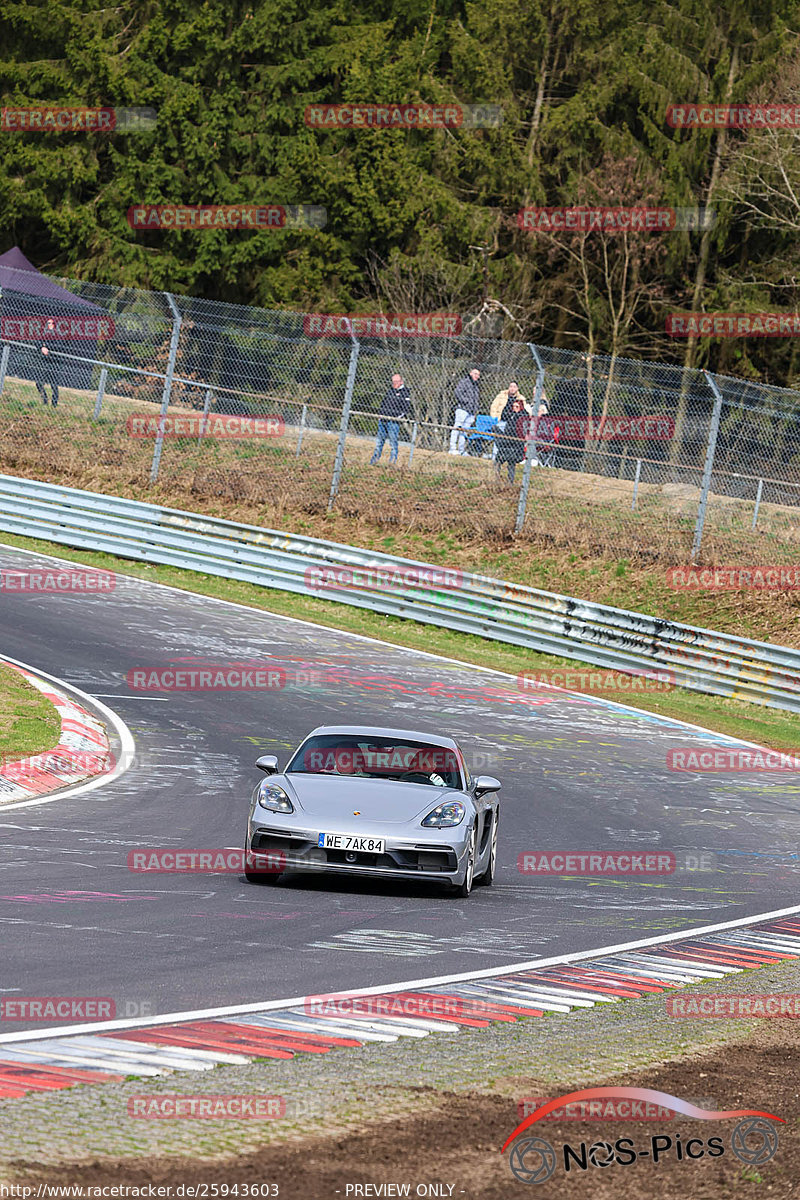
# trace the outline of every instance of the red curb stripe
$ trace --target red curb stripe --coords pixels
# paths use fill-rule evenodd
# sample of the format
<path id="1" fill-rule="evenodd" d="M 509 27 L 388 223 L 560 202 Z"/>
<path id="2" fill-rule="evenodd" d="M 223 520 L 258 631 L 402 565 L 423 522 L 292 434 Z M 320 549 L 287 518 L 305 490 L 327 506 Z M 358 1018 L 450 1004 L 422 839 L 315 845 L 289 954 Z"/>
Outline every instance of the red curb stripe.
<path id="1" fill-rule="evenodd" d="M 21 1087 L 7 1083 L 0 1077 L 0 1099 L 11 1098 L 18 1098 L 24 1096 L 30 1088 Z"/>
<path id="2" fill-rule="evenodd" d="M 273 1034 L 288 1037 L 300 1044 L 307 1042 L 317 1045 L 333 1048 L 350 1048 L 361 1047 L 364 1043 L 354 1037 L 334 1036 L 322 1032 L 318 1033 L 287 1029 L 277 1026 L 271 1028 L 263 1025 L 252 1026 L 245 1024 L 232 1026 L 249 1032 L 254 1029 L 272 1038 Z M 113 1037 L 113 1033 L 105 1036 Z"/>
<path id="3" fill-rule="evenodd" d="M 369 999 L 382 1000 L 420 1000 L 430 1003 L 433 996 L 456 1002 L 459 1011 L 456 1015 L 441 1013 L 417 1012 L 402 1015 L 388 1014 L 371 1014 L 375 1020 L 385 1020 L 389 1022 L 400 1022 L 405 1019 L 426 1020 L 439 1020 L 452 1023 L 478 1027 L 487 1027 L 490 1020 L 505 1021 L 511 1023 L 515 1019 L 510 1016 L 502 1014 L 490 1017 L 486 1010 L 489 1006 L 472 999 L 468 1001 L 458 996 L 438 993 L 412 992 L 401 992 L 372 997 Z"/>
<path id="4" fill-rule="evenodd" d="M 758 967 L 763 965 L 758 953 L 747 947 L 717 947 L 713 944 L 711 947 L 701 946 L 695 947 L 697 953 L 718 953 L 723 955 L 727 958 L 735 959 L 741 963 L 745 963 L 751 968 Z"/>
<path id="5" fill-rule="evenodd" d="M 573 979 L 565 976 L 543 974 L 538 978 L 546 985 L 561 988 L 570 988 L 588 993 L 593 992 L 599 995 L 611 995 L 623 998 L 640 998 L 642 994 L 634 990 L 618 988 L 604 983 L 589 984 L 588 982 L 577 982 Z"/>
<path id="6" fill-rule="evenodd" d="M 58 713 L 60 724 L 59 742 L 57 746 L 40 754 L 18 759 L 6 764 L 7 770 L 0 770 L 0 777 L 15 790 L 5 800 L 32 798 L 57 791 L 70 784 L 75 784 L 109 772 L 102 770 L 92 772 L 81 761 L 87 751 L 64 745 L 62 739 L 67 732 L 76 734 L 100 756 L 110 754 L 110 746 L 102 732 L 92 727 L 96 719 L 73 698 L 58 693 L 35 673 L 1 659 L 7 666 L 36 687 L 37 692 L 52 704 Z M 69 762 L 80 763 L 82 767 L 73 773 L 44 770 L 39 764 L 45 754 L 57 755 Z"/>
<path id="7" fill-rule="evenodd" d="M 174 1048 L 195 1048 L 215 1052 L 246 1054 L 242 1045 L 208 1036 L 195 1035 L 179 1026 L 165 1030 L 164 1026 L 156 1030 L 130 1031 L 121 1031 L 116 1035 L 126 1040 L 170 1046 Z M 287 1049 L 280 1049 L 274 1045 L 262 1044 L 249 1053 L 251 1057 L 271 1057 L 285 1059 L 292 1059 L 295 1055 Z"/>
<path id="8" fill-rule="evenodd" d="M 651 978 L 631 974 L 612 968 L 584 969 L 573 966 L 574 976 L 577 980 L 597 979 L 610 983 L 617 983 L 626 988 L 632 988 L 639 992 L 646 993 L 660 993 L 673 987 L 676 985 L 655 981 Z"/>
<path id="9" fill-rule="evenodd" d="M 469 1011 L 486 1014 L 491 1020 L 503 1020 L 502 1016 L 494 1014 L 510 1014 L 513 1018 L 531 1016 L 543 1016 L 545 1010 L 526 1005 L 523 1000 L 518 1004 L 512 1002 L 508 1003 L 498 1002 L 487 998 L 486 1006 L 480 1001 L 480 1008 L 473 1008 Z M 441 1014 L 441 1019 L 446 1020 L 451 1019 L 445 1014 Z M 553 996 L 554 1003 L 559 1003 L 559 999 Z M 542 1003 L 541 1000 L 534 1003 Z"/>
<path id="10" fill-rule="evenodd" d="M 769 964 L 776 962 L 793 960 L 797 957 L 792 954 L 773 950 L 756 945 L 743 945 L 739 947 L 735 944 L 730 947 L 734 953 L 740 948 L 743 953 L 748 954 L 755 959 L 760 961 L 760 965 Z"/>
<path id="11" fill-rule="evenodd" d="M 753 965 L 751 961 L 736 957 L 732 954 L 722 953 L 716 953 L 708 951 L 687 951 L 679 953 L 671 950 L 664 953 L 677 962 L 684 962 L 701 967 L 705 964 L 713 970 L 715 966 L 730 966 L 745 967 Z"/>
<path id="12" fill-rule="evenodd" d="M 22 1094 L 31 1090 L 58 1090 L 84 1083 L 121 1081 L 125 1076 L 106 1072 L 85 1071 L 46 1066 L 42 1064 L 33 1063 L 29 1066 L 21 1063 L 0 1061 L 0 1087 L 23 1088 Z"/>
<path id="13" fill-rule="evenodd" d="M 230 1043 L 232 1048 L 246 1047 L 242 1052 L 247 1053 L 251 1049 L 259 1052 L 262 1046 L 275 1046 L 303 1052 L 316 1053 L 328 1053 L 332 1048 L 317 1040 L 296 1038 L 291 1031 L 271 1031 L 264 1028 L 256 1029 L 254 1033 L 252 1027 L 208 1021 L 192 1023 L 193 1031 L 202 1036 L 209 1035 Z"/>

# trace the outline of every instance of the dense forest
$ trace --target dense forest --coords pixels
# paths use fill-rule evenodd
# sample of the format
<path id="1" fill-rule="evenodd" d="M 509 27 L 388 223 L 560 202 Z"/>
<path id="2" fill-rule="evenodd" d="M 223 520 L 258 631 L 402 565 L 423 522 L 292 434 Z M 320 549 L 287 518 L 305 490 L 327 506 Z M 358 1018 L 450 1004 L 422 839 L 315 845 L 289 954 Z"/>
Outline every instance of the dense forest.
<path id="1" fill-rule="evenodd" d="M 17 243 L 39 268 L 53 274 L 302 311 L 457 312 L 482 333 L 602 353 L 668 359 L 796 387 L 800 371 L 796 338 L 673 340 L 665 330 L 672 312 L 794 311 L 800 307 L 800 128 L 681 128 L 666 119 L 669 104 L 800 104 L 799 0 L 763 0 L 757 7 L 738 0 L 636 0 L 606 6 L 590 0 L 332 0 L 324 5 L 293 0 L 141 0 L 100 8 L 70 0 L 8 0 L 0 16 L 1 101 L 6 108 L 47 104 L 153 108 L 157 118 L 150 128 L 113 132 L 0 130 L 0 252 Z M 718 214 L 712 229 L 573 234 L 521 228 L 516 215 L 524 206 L 710 206 Z M 127 214 L 132 205 L 165 204 L 322 205 L 325 227 L 178 230 L 132 229 Z M 498 105 L 503 119 L 496 125 L 409 129 L 314 127 L 304 117 L 308 106 L 343 103 Z"/>

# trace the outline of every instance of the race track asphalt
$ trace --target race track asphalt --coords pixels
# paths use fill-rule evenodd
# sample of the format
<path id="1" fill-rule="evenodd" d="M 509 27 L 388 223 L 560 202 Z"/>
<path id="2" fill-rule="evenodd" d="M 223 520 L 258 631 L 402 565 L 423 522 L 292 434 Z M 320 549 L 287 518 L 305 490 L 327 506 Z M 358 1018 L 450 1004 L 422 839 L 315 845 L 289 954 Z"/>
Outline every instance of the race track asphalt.
<path id="1" fill-rule="evenodd" d="M 721 744 L 722 738 L 585 697 L 521 692 L 513 679 L 261 612 L 237 607 L 119 576 L 115 590 L 105 594 L 0 594 L 4 653 L 63 679 L 113 708 L 130 727 L 137 744 L 136 764 L 107 787 L 37 807 L 0 811 L 0 997 L 95 996 L 113 998 L 119 1018 L 252 1002 L 436 976 L 597 947 L 778 909 L 798 902 L 800 774 L 676 774 L 665 765 L 668 749 Z M 434 887 L 295 874 L 275 886 L 250 886 L 237 874 L 140 874 L 127 870 L 127 853 L 136 849 L 242 847 L 249 794 L 260 776 L 252 764 L 260 753 L 286 754 L 316 724 L 364 722 L 447 732 L 461 740 L 476 772 L 496 774 L 504 782 L 497 885 L 456 901 Z M 680 869 L 658 877 L 560 878 L 519 873 L 518 855 L 533 851 L 675 852 Z M 128 684 L 131 670 L 207 664 L 281 667 L 287 676 L 282 689 L 197 692 L 136 691 Z M 3 547 L 0 567 L 20 570 L 48 563 Z M 2 1033 L 36 1026 L 30 1022 L 3 1022 Z"/>

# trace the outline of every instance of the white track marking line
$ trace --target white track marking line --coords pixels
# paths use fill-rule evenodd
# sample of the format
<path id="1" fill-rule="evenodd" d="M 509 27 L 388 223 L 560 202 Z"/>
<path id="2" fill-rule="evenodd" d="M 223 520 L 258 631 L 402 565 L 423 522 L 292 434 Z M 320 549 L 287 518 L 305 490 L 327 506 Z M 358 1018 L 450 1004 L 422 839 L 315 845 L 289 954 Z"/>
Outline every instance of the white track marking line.
<path id="1" fill-rule="evenodd" d="M 800 904 L 791 907 L 707 926 L 696 927 L 670 934 L 661 934 L 648 938 L 587 951 L 580 951 L 525 962 L 450 975 L 409 980 L 387 985 L 362 988 L 347 992 L 326 993 L 324 998 L 388 995 L 408 990 L 452 984 L 481 979 L 502 979 L 505 975 L 571 963 L 592 965 L 593 960 L 650 946 L 663 945 L 726 931 L 743 929 L 750 925 L 800 913 Z M 50 1027 L 45 1030 L 0 1035 L 0 1045 L 14 1041 L 26 1041 L 119 1029 L 144 1029 L 161 1025 L 249 1013 L 262 1014 L 296 1008 L 304 1016 L 304 1007 L 309 1000 L 321 998 L 319 993 L 292 998 L 171 1013 L 145 1019 L 127 1019 L 61 1027 Z M 621 976 L 646 976 L 646 971 L 616 967 Z M 717 941 L 722 950 L 726 943 Z"/>

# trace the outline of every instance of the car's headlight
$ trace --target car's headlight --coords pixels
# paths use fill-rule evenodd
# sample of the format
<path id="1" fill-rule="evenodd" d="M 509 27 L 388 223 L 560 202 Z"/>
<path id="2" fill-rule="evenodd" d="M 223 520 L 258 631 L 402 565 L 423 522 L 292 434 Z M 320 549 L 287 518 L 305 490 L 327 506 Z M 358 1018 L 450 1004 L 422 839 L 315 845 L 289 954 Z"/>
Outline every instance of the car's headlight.
<path id="1" fill-rule="evenodd" d="M 464 818 L 466 811 L 466 806 L 461 802 L 456 800 L 446 802 L 438 805 L 422 820 L 421 825 L 425 827 L 451 827 L 460 824 Z"/>
<path id="2" fill-rule="evenodd" d="M 283 789 L 266 781 L 260 784 L 256 793 L 258 805 L 267 810 L 283 813 L 290 813 L 294 811 L 293 804 Z"/>

